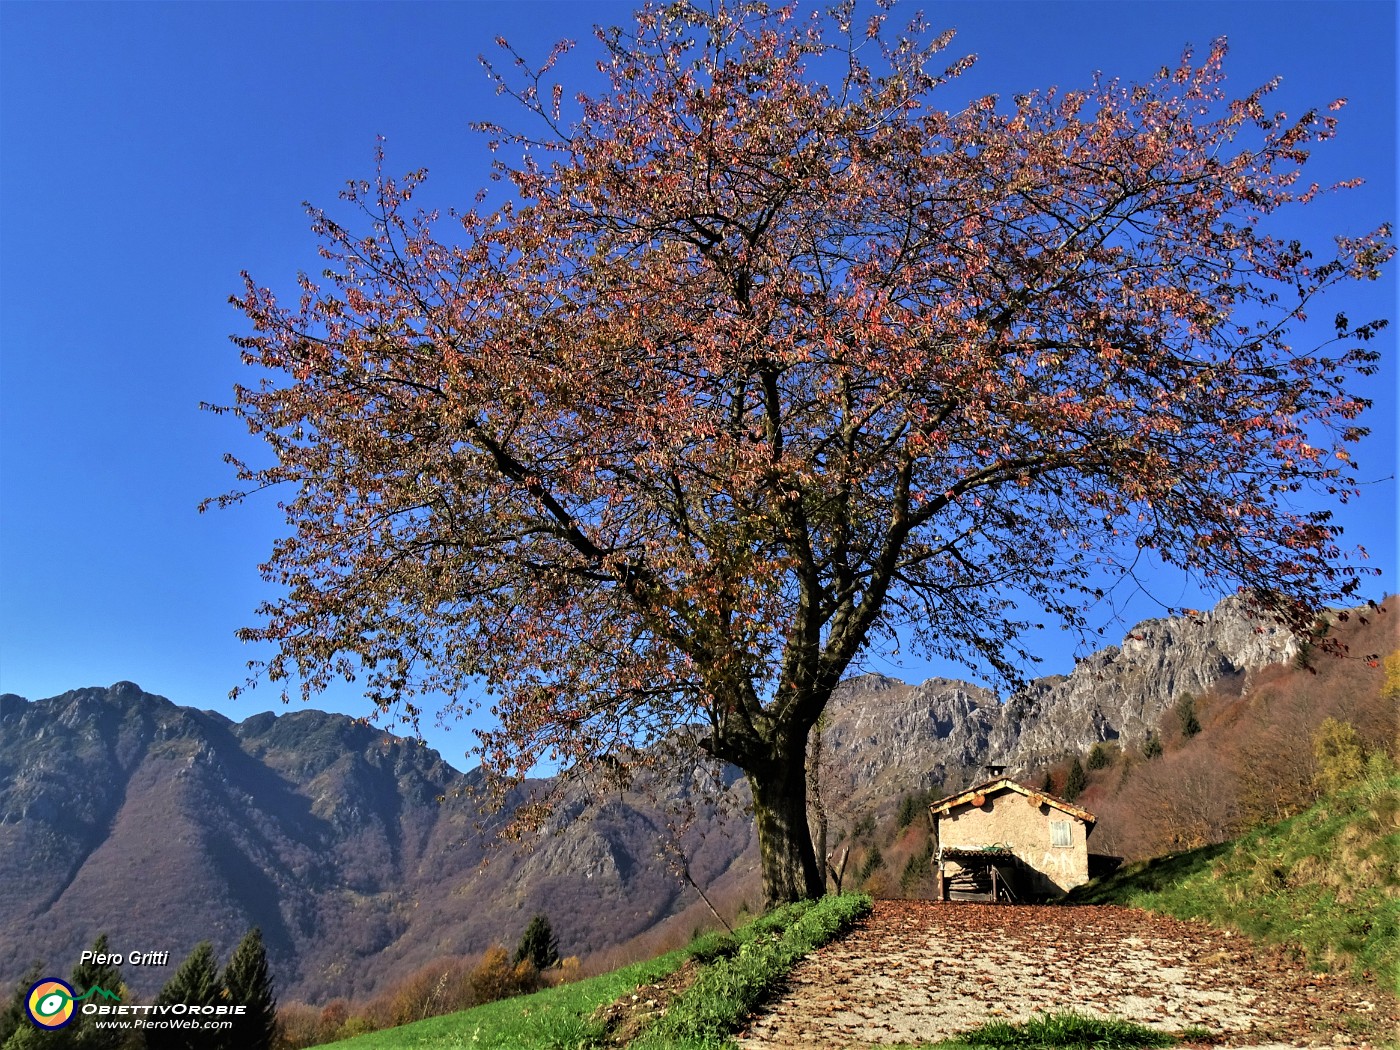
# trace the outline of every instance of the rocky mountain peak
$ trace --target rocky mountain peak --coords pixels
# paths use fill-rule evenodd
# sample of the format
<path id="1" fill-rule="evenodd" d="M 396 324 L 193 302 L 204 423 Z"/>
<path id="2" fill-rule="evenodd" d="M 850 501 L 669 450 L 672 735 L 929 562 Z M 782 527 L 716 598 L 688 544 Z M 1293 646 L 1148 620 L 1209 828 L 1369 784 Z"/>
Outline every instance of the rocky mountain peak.
<path id="1" fill-rule="evenodd" d="M 823 742 L 823 797 L 835 807 L 832 818 L 840 820 L 840 812 L 888 814 L 905 794 L 943 784 L 951 791 L 977 778 L 988 760 L 1007 765 L 1011 775 L 1023 775 L 1109 739 L 1139 744 L 1169 708 L 1187 693 L 1200 694 L 1220 682 L 1264 666 L 1294 658 L 1299 643 L 1290 633 L 1252 615 L 1241 599 L 1229 598 L 1210 611 L 1189 617 L 1147 619 L 1131 627 L 1120 642 L 1080 659 L 1070 673 L 1038 677 L 1004 700 L 989 689 L 947 678 L 932 678 L 914 687 L 880 675 L 863 675 L 843 684 L 829 706 Z"/>

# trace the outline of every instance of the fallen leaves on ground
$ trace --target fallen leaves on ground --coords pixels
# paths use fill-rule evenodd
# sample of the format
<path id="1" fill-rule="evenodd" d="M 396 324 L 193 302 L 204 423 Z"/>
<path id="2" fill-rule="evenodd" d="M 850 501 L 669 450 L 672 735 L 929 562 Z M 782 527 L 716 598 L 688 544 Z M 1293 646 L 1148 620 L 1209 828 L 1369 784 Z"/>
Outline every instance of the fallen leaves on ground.
<path id="1" fill-rule="evenodd" d="M 1128 1019 L 1170 1032 L 1206 1028 L 1217 1043 L 1364 1046 L 1393 1032 L 1400 1016 L 1394 999 L 1379 989 L 1309 970 L 1283 952 L 1258 948 L 1244 937 L 1206 925 L 1114 906 L 1065 907 L 878 900 L 872 915 L 847 937 L 813 954 L 793 971 L 785 988 L 739 1039 L 743 1050 L 819 1050 L 944 1039 L 992 1020 L 1021 1021 L 1040 1014 L 1069 1010 Z"/>

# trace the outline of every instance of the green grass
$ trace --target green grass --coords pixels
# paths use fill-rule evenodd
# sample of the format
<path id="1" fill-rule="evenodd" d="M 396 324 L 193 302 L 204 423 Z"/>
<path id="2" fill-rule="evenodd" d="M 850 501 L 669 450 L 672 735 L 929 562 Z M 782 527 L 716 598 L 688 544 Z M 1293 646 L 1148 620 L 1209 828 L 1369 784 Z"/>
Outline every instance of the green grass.
<path id="1" fill-rule="evenodd" d="M 1093 1050 L 1127 1050 L 1131 1048 L 1154 1048 L 1174 1045 L 1177 1041 L 1173 1036 L 1122 1019 L 1094 1017 L 1071 1012 L 1044 1015 L 1021 1023 L 990 1022 L 943 1046 L 998 1050 Z"/>
<path id="2" fill-rule="evenodd" d="M 758 1003 L 768 996 L 796 962 L 815 949 L 841 935 L 871 910 L 871 900 L 865 895 L 846 895 L 813 902 L 800 902 L 780 908 L 744 928 L 728 943 L 703 945 L 692 952 L 697 961 L 707 961 L 692 984 L 654 1024 L 629 1045 L 636 1050 L 710 1050 L 729 1044 L 729 1037 Z"/>
<path id="3" fill-rule="evenodd" d="M 722 1046 L 750 1011 L 802 956 L 844 932 L 872 907 L 868 896 L 847 895 L 785 906 L 752 921 L 732 934 L 711 933 L 701 936 L 687 948 L 601 976 L 453 1014 L 324 1045 L 327 1050 L 471 1050 L 482 1047 L 518 1050 L 575 1050 L 602 1045 L 607 1031 L 593 1016 L 598 1007 L 629 994 L 636 986 L 659 981 L 692 959 L 700 966 L 695 982 L 671 1004 L 666 1013 L 630 1045 L 641 1050 L 693 1050 Z"/>
<path id="4" fill-rule="evenodd" d="M 1296 817 L 1256 830 L 1232 842 L 1135 865 L 1073 892 L 1070 903 L 1120 903 L 1183 918 L 1196 917 L 1238 930 L 1257 940 L 1292 947 L 1315 969 L 1374 976 L 1391 989 L 1400 981 L 1400 779 L 1391 768 L 1345 791 L 1330 795 Z"/>
<path id="5" fill-rule="evenodd" d="M 640 985 L 664 978 L 685 963 L 688 953 L 679 950 L 603 975 L 516 998 L 502 1000 L 465 1011 L 322 1045 L 345 1050 L 469 1050 L 499 1048 L 503 1050 L 574 1050 L 597 1035 L 589 1016 L 601 1005 L 613 1001 Z"/>
<path id="6" fill-rule="evenodd" d="M 1191 1039 L 1198 1030 L 1188 1029 L 1178 1036 L 1166 1033 L 1126 1020 L 1085 1015 L 1070 1011 L 1043 1015 L 1023 1022 L 991 1022 L 952 1039 L 934 1043 L 895 1045 L 887 1050 L 1134 1050 L 1175 1046 L 1181 1039 Z"/>

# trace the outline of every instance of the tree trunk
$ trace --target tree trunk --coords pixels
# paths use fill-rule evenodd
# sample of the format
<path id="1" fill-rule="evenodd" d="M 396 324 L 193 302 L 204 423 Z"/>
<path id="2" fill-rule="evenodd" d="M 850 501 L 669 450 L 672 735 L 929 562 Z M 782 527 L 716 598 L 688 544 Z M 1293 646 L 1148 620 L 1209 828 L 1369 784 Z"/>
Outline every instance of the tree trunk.
<path id="1" fill-rule="evenodd" d="M 822 876 L 823 894 L 827 887 L 826 867 L 828 822 L 822 799 L 820 785 L 824 721 L 823 715 L 812 729 L 809 738 L 806 775 L 809 809 L 809 826 L 814 846 L 814 850 Z"/>
<path id="2" fill-rule="evenodd" d="M 818 866 L 808 823 L 805 762 L 803 754 L 787 755 L 780 752 L 761 765 L 745 772 L 751 788 L 761 857 L 761 866 L 766 909 L 801 899 L 815 899 L 824 895 L 825 881 Z"/>

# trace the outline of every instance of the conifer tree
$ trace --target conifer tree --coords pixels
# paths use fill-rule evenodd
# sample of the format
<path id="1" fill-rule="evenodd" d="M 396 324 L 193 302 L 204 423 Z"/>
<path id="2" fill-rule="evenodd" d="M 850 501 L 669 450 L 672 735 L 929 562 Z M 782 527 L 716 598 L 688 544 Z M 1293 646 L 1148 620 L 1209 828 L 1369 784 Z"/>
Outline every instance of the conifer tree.
<path id="1" fill-rule="evenodd" d="M 115 994 L 125 1002 L 126 990 L 119 968 L 105 962 L 81 961 L 71 970 L 70 981 L 76 995 L 100 1004 L 106 1001 L 103 994 Z M 79 1011 L 67 1029 L 69 1044 L 76 1050 L 120 1050 L 127 1041 L 128 1033 L 119 1029 L 97 1028 L 92 1017 Z M 101 958 L 112 954 L 106 932 L 97 937 L 90 949 L 94 957 Z M 103 993 L 95 993 L 92 989 L 101 989 Z"/>
<path id="2" fill-rule="evenodd" d="M 29 989 L 44 976 L 45 968 L 43 962 L 35 961 L 24 973 L 16 984 L 13 992 L 0 1011 L 0 1047 L 4 1047 L 13 1035 L 26 1024 L 25 1003 Z"/>
<path id="3" fill-rule="evenodd" d="M 897 825 L 901 830 L 913 822 L 918 810 L 918 796 L 911 794 L 903 797 L 898 814 Z"/>
<path id="4" fill-rule="evenodd" d="M 1063 796 L 1067 801 L 1074 801 L 1083 791 L 1087 787 L 1088 781 L 1086 771 L 1077 756 L 1072 763 L 1066 781 Z"/>
<path id="5" fill-rule="evenodd" d="M 867 854 L 860 872 L 860 879 L 863 884 L 875 871 L 884 866 L 884 860 L 882 852 L 878 844 L 873 844 Z"/>
<path id="6" fill-rule="evenodd" d="M 41 1030 L 26 1020 L 19 1025 L 0 1050 L 69 1050 L 72 1046 L 70 1040 L 69 1027 L 50 1031 Z"/>
<path id="7" fill-rule="evenodd" d="M 76 994 L 82 995 L 92 988 L 100 988 L 105 991 L 119 994 L 123 982 L 118 968 L 105 962 L 95 962 L 90 960 L 80 962 L 71 970 L 70 981 Z M 92 944 L 90 951 L 95 958 L 102 959 L 112 954 L 107 934 L 102 932 Z"/>
<path id="8" fill-rule="evenodd" d="M 1183 737 L 1189 739 L 1198 734 L 1202 728 L 1196 713 L 1195 698 L 1192 694 L 1186 693 L 1179 699 L 1177 706 L 1177 716 Z"/>
<path id="9" fill-rule="evenodd" d="M 155 1005 L 159 1006 L 183 1003 L 192 1006 L 219 1005 L 223 1000 L 215 954 L 211 942 L 205 941 L 197 945 L 156 997 Z M 216 1034 L 197 1029 L 164 1028 L 147 1031 L 147 1050 L 224 1050 L 225 1042 Z"/>
<path id="10" fill-rule="evenodd" d="M 559 958 L 557 941 L 548 918 L 543 914 L 537 914 L 529 922 L 519 944 L 514 960 L 516 964 L 527 960 L 531 962 L 537 970 L 542 971 L 558 962 Z"/>
<path id="11" fill-rule="evenodd" d="M 229 1045 L 242 1050 L 270 1050 L 276 1033 L 276 1001 L 272 988 L 272 982 L 260 929 L 254 926 L 244 937 L 235 949 L 223 974 L 223 989 L 230 1005 L 246 1006 L 246 1013 L 235 1017 Z"/>

